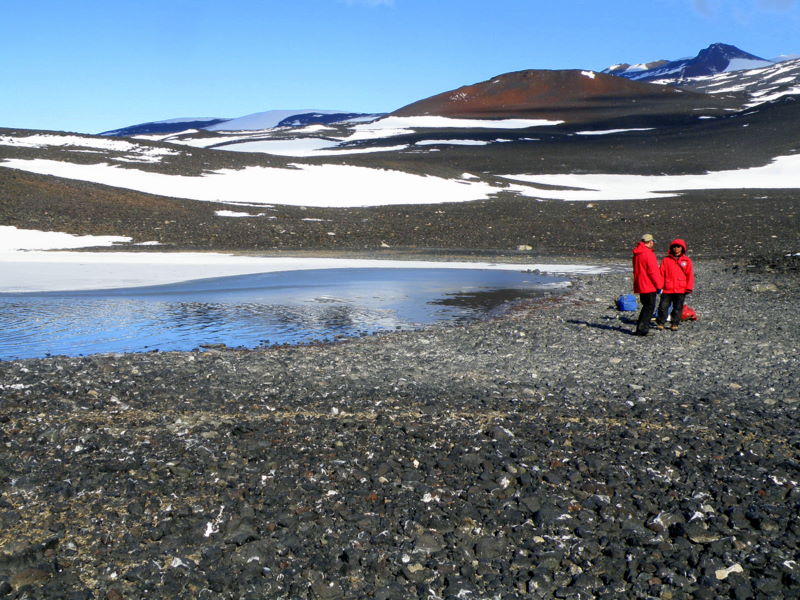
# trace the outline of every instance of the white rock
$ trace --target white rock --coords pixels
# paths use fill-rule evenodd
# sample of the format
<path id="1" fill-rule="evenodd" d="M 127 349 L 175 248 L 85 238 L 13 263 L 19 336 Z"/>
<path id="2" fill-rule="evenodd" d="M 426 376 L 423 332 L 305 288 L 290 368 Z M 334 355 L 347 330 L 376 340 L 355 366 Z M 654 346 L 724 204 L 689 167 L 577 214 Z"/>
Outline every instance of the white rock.
<path id="1" fill-rule="evenodd" d="M 171 568 L 177 568 L 182 567 L 189 568 L 190 564 L 180 558 L 176 557 L 174 557 L 171 562 L 170 565 Z"/>
<path id="2" fill-rule="evenodd" d="M 778 290 L 777 286 L 772 283 L 759 283 L 761 284 L 756 284 L 751 287 L 751 291 L 755 293 L 773 292 L 777 292 Z"/>
<path id="3" fill-rule="evenodd" d="M 744 570 L 740 564 L 736 563 L 730 567 L 723 569 L 719 569 L 715 571 L 715 575 L 718 580 L 724 580 L 732 573 L 742 573 Z"/>

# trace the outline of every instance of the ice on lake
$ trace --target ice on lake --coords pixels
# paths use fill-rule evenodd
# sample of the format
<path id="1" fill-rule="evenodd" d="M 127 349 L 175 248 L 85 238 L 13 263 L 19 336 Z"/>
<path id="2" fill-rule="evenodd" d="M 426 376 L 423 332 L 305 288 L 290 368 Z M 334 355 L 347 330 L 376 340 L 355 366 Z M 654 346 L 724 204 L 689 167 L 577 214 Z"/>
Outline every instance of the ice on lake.
<path id="1" fill-rule="evenodd" d="M 566 279 L 516 271 L 479 269 L 360 268 L 278 272 L 198 280 L 175 284 L 110 290 L 0 294 L 0 360 L 61 355 L 77 356 L 97 353 L 161 351 L 186 351 L 209 345 L 251 348 L 274 345 L 329 341 L 386 331 L 415 329 L 438 322 L 474 320 L 495 314 L 516 301 L 559 291 L 567 285 Z"/>

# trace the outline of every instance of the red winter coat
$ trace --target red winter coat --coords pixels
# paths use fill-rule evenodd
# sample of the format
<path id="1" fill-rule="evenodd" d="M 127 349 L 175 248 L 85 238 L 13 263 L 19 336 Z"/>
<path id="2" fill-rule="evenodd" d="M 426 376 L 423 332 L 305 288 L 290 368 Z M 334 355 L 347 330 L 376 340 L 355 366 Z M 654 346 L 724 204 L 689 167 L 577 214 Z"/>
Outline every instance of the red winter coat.
<path id="1" fill-rule="evenodd" d="M 657 259 L 653 250 L 640 241 L 637 246 L 633 249 L 633 291 L 638 294 L 655 292 L 663 287 L 663 277 L 659 269 Z"/>
<path id="2" fill-rule="evenodd" d="M 680 294 L 683 293 L 690 293 L 694 288 L 694 280 L 693 267 L 691 258 L 686 255 L 686 243 L 681 239 L 676 239 L 671 242 L 670 246 L 678 244 L 683 248 L 683 252 L 680 257 L 676 257 L 670 253 L 664 256 L 661 262 L 660 269 L 664 279 L 663 292 Z"/>

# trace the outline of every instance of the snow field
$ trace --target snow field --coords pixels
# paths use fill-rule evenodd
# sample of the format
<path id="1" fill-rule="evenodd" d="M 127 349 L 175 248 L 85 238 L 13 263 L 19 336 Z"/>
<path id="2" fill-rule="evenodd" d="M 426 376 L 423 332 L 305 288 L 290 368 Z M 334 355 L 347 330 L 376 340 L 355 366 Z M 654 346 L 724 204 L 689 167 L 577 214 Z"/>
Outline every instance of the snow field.
<path id="1" fill-rule="evenodd" d="M 42 174 L 98 183 L 171 197 L 254 206 L 269 204 L 322 207 L 350 207 L 413 204 L 434 204 L 487 199 L 502 189 L 474 178 L 448 179 L 410 174 L 403 172 L 342 165 L 292 165 L 293 168 L 249 167 L 239 170 L 223 169 L 197 177 L 168 175 L 115 166 L 105 163 L 87 165 L 48 160 L 5 159 L 0 166 Z M 673 196 L 684 190 L 729 189 L 797 189 L 800 185 L 800 154 L 776 157 L 771 163 L 760 167 L 685 175 L 565 174 L 507 174 L 501 176 L 514 182 L 509 190 L 533 198 L 578 201 L 650 199 Z M 569 188 L 561 190 L 539 188 L 536 184 Z"/>
<path id="2" fill-rule="evenodd" d="M 474 180 L 468 181 L 416 175 L 403 172 L 342 165 L 291 165 L 295 168 L 247 167 L 241 170 L 223 169 L 197 177 L 169 175 L 119 167 L 105 163 L 86 165 L 39 159 L 30 160 L 8 159 L 0 163 L 0 167 L 14 168 L 35 173 L 92 182 L 170 197 L 235 204 L 277 204 L 320 207 L 349 207 L 410 204 L 434 204 L 482 199 L 499 190 L 487 183 Z"/>
<path id="3" fill-rule="evenodd" d="M 518 182 L 566 187 L 574 189 L 556 190 L 514 185 L 514 190 L 523 195 L 540 198 L 575 201 L 622 200 L 655 199 L 678 195 L 683 190 L 738 189 L 800 189 L 800 154 L 774 158 L 768 165 L 746 169 L 722 171 L 688 175 L 640 175 L 594 174 L 524 175 L 506 175 L 502 177 Z"/>

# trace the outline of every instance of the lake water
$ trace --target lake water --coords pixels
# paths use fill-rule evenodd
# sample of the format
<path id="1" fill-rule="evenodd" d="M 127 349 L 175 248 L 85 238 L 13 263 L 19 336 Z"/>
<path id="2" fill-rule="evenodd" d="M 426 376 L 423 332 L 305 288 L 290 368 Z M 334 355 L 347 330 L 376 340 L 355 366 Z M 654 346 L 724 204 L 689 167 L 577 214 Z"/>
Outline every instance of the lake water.
<path id="1" fill-rule="evenodd" d="M 513 301 L 561 291 L 566 279 L 513 271 L 468 269 L 366 269 L 331 269 L 284 272 L 205 279 L 176 284 L 111 290 L 9 294 L 0 294 L 0 360 L 61 355 L 79 356 L 93 353 L 192 350 L 205 345 L 224 344 L 231 347 L 253 347 L 335 340 L 390 330 L 410 330 L 441 321 L 463 321 L 483 318 L 508 308 Z"/>

